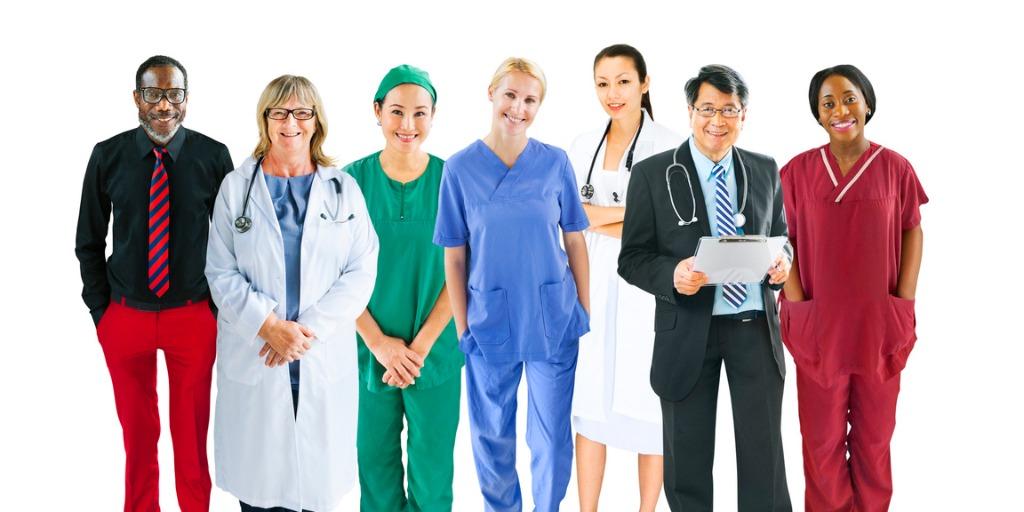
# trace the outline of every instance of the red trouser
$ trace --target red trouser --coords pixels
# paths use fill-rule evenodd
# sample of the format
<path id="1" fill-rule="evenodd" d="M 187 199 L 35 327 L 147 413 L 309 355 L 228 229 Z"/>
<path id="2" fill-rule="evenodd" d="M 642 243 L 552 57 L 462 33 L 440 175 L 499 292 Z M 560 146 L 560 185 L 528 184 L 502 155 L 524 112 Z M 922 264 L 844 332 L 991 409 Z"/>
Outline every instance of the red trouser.
<path id="1" fill-rule="evenodd" d="M 174 452 L 176 489 L 180 509 L 184 512 L 208 511 L 211 487 L 206 446 L 209 418 L 212 370 L 216 348 L 216 322 L 206 301 L 158 312 L 142 311 L 112 301 L 100 321 L 97 331 L 113 384 L 116 407 L 122 428 L 126 457 L 124 512 L 159 511 L 157 443 L 160 431 L 157 394 L 157 348 L 164 351 L 169 380 L 170 426 Z"/>
<path id="2" fill-rule="evenodd" d="M 832 387 L 824 388 L 797 369 L 798 406 L 803 442 L 803 454 L 806 485 L 805 510 L 809 512 L 837 512 L 842 511 L 871 512 L 888 510 L 892 492 L 890 457 L 890 441 L 894 431 L 896 406 L 900 383 L 900 375 L 883 382 L 854 375 L 838 378 Z"/>

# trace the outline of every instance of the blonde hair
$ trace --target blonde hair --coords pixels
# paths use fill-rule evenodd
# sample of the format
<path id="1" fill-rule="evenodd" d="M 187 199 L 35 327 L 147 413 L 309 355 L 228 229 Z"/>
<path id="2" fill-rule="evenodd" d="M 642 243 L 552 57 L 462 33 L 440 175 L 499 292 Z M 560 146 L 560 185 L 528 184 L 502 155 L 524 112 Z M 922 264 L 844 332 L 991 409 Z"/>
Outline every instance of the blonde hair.
<path id="1" fill-rule="evenodd" d="M 546 79 L 544 74 L 540 67 L 534 62 L 525 58 L 513 57 L 509 57 L 502 62 L 495 72 L 488 88 L 488 92 L 493 92 L 497 87 L 500 81 L 509 74 L 516 71 L 524 73 L 538 80 L 541 86 L 541 95 L 540 100 L 543 101 L 546 91 Z"/>
<path id="2" fill-rule="evenodd" d="M 257 122 L 259 129 L 260 140 L 253 153 L 254 158 L 258 159 L 265 156 L 270 149 L 271 143 L 268 132 L 268 121 L 266 114 L 268 109 L 278 107 L 294 97 L 302 103 L 311 105 L 315 113 L 314 117 L 316 128 L 310 143 L 311 157 L 318 165 L 329 166 L 334 164 L 334 160 L 324 154 L 322 147 L 328 132 L 328 121 L 324 109 L 322 100 L 315 86 L 306 77 L 291 75 L 283 75 L 274 79 L 266 86 L 261 95 L 257 107 Z"/>

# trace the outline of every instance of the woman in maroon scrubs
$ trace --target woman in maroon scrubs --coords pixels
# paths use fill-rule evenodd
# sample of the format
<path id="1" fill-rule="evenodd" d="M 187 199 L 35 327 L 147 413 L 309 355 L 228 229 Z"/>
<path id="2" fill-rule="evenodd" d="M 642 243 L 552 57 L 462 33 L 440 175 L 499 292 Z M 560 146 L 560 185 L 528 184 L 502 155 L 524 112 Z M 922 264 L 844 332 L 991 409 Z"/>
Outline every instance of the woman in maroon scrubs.
<path id="1" fill-rule="evenodd" d="M 868 78 L 853 65 L 840 65 L 817 72 L 810 82 L 809 101 L 812 114 L 829 135 L 829 143 L 796 156 L 781 171 L 785 210 L 795 257 L 789 280 L 785 283 L 780 313 L 783 338 L 796 363 L 799 416 L 801 424 L 806 485 L 805 505 L 807 511 L 887 511 L 892 493 L 889 446 L 894 427 L 901 371 L 916 340 L 914 302 L 923 244 L 919 205 L 929 202 L 910 163 L 898 153 L 866 139 L 863 129 L 875 113 L 875 93 Z"/>

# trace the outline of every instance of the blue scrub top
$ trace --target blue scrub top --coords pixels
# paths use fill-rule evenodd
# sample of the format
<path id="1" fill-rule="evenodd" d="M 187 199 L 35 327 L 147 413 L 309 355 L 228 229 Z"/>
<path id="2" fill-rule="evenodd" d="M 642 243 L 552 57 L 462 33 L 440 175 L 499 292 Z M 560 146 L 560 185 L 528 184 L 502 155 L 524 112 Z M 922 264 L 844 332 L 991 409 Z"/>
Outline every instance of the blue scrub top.
<path id="1" fill-rule="evenodd" d="M 285 264 L 286 304 L 286 320 L 295 321 L 299 314 L 301 263 L 301 245 L 304 221 L 314 173 L 295 177 L 278 177 L 263 173 L 273 203 L 283 239 L 283 248 Z M 293 361 L 289 366 L 291 384 L 294 390 L 299 386 L 299 361 Z"/>
<path id="2" fill-rule="evenodd" d="M 467 329 L 460 340 L 460 348 L 468 355 L 481 355 L 490 363 L 524 361 L 561 361 L 575 356 L 579 336 L 589 331 L 589 317 L 578 302 L 576 286 L 563 248 L 561 232 L 583 231 L 589 224 L 578 197 L 575 176 L 564 150 L 531 139 L 513 166 L 509 169 L 486 144 L 478 140 L 446 161 L 441 182 L 434 243 L 446 247 L 467 246 L 468 271 L 467 310 Z"/>

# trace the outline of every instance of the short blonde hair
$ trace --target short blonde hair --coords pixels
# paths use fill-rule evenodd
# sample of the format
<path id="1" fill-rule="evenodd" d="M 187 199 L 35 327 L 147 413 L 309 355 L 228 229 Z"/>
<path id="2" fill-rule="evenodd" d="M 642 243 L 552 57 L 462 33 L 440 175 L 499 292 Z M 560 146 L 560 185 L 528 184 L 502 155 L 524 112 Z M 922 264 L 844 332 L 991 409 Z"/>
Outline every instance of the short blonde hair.
<path id="1" fill-rule="evenodd" d="M 253 153 L 253 157 L 257 159 L 264 157 L 270 149 L 271 143 L 268 132 L 268 121 L 266 114 L 268 109 L 278 107 L 294 97 L 300 102 L 311 105 L 315 113 L 314 118 L 316 126 L 316 131 L 311 138 L 311 157 L 318 164 L 322 166 L 329 166 L 334 164 L 334 160 L 324 154 L 322 147 L 328 132 L 328 122 L 321 97 L 313 84 L 306 77 L 291 75 L 283 75 L 274 79 L 266 86 L 261 95 L 257 107 L 257 121 L 259 129 L 260 140 Z"/>
<path id="2" fill-rule="evenodd" d="M 540 100 L 543 101 L 546 91 L 546 79 L 544 74 L 540 67 L 534 62 L 525 58 L 513 57 L 509 57 L 502 62 L 495 72 L 488 88 L 488 92 L 493 92 L 503 78 L 512 72 L 516 71 L 524 73 L 531 76 L 539 81 L 541 86 L 541 95 Z"/>

